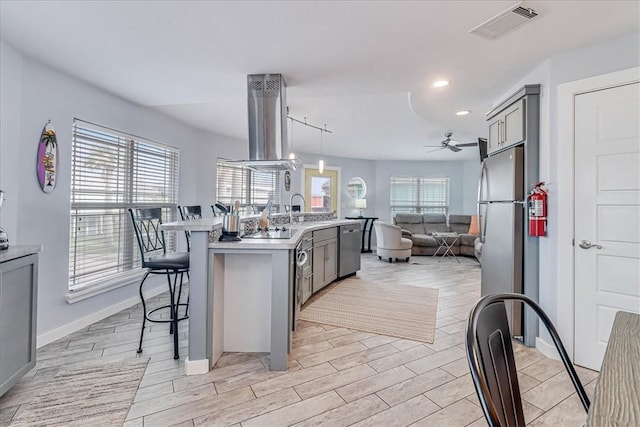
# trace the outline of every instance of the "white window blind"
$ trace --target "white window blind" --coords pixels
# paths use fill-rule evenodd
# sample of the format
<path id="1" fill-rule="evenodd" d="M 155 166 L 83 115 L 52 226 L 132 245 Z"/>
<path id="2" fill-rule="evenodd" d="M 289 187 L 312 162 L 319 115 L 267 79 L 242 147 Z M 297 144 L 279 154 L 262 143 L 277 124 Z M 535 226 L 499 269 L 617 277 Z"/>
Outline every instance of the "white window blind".
<path id="1" fill-rule="evenodd" d="M 129 275 L 140 266 L 139 251 L 127 208 L 146 207 L 163 207 L 163 222 L 175 220 L 178 189 L 179 151 L 174 148 L 121 132 L 75 119 L 73 126 L 70 231 L 69 291 L 78 290 Z M 167 251 L 175 248 L 175 233 L 166 233 Z"/>
<path id="2" fill-rule="evenodd" d="M 280 212 L 280 173 L 277 171 L 256 171 L 243 166 L 226 162 L 220 158 L 217 163 L 217 187 L 216 200 L 228 206 L 239 200 L 242 207 L 245 208 L 245 212 L 253 213 L 251 209 L 253 206 L 259 210 L 264 208 L 270 199 L 273 205 L 273 212 Z"/>
<path id="3" fill-rule="evenodd" d="M 391 215 L 398 213 L 442 213 L 447 214 L 449 205 L 449 178 L 399 177 L 390 177 L 390 195 Z"/>

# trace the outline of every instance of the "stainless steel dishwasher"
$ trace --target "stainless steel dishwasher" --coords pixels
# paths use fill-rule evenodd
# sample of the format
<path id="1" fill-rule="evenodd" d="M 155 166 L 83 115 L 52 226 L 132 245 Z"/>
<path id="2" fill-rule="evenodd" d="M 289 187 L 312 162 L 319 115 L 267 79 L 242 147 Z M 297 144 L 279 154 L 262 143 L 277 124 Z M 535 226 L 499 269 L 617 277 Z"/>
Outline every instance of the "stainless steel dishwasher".
<path id="1" fill-rule="evenodd" d="M 339 265 L 338 276 L 340 278 L 354 274 L 361 268 L 361 255 L 360 250 L 362 235 L 360 228 L 360 223 L 340 226 L 339 243 Z"/>

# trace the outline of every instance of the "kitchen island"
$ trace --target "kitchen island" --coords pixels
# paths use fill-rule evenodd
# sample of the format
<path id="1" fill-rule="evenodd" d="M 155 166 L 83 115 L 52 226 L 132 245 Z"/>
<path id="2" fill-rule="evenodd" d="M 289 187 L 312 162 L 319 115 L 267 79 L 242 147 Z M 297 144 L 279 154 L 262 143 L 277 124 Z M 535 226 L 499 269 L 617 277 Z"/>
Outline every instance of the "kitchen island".
<path id="1" fill-rule="evenodd" d="M 356 223 L 351 220 L 327 220 L 316 214 L 296 214 L 296 218 L 304 218 L 308 220 L 284 225 L 292 230 L 293 234 L 289 239 L 245 239 L 235 242 L 218 242 L 222 219 L 214 218 L 163 224 L 164 231 L 182 231 L 187 230 L 191 231 L 189 334 L 189 355 L 184 364 L 187 375 L 203 374 L 211 369 L 223 352 L 270 352 L 270 369 L 275 370 L 286 370 L 290 348 L 296 297 L 295 282 L 295 253 L 298 243 L 314 231 Z M 254 231 L 250 217 L 242 229 L 249 232 Z M 309 218 L 321 220 L 308 222 Z"/>

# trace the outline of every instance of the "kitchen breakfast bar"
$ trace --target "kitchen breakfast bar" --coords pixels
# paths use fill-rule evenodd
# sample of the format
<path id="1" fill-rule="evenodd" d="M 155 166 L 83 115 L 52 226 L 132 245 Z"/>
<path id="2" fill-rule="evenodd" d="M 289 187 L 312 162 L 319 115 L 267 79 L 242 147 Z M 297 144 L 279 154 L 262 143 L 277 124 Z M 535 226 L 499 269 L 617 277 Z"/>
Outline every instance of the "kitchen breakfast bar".
<path id="1" fill-rule="evenodd" d="M 296 248 L 303 237 L 311 236 L 314 231 L 350 225 L 358 221 L 321 218 L 323 216 L 302 213 L 295 216 L 300 222 L 282 224 L 291 230 L 291 237 L 283 239 L 243 239 L 239 241 L 225 242 L 218 241 L 222 218 L 210 218 L 162 224 L 164 231 L 191 231 L 189 295 L 190 300 L 189 311 L 188 357 L 185 362 L 186 375 L 204 374 L 212 368 L 223 352 L 261 352 L 270 353 L 270 369 L 275 370 L 287 370 L 296 305 Z M 242 229 L 251 230 L 252 223 L 250 217 Z"/>

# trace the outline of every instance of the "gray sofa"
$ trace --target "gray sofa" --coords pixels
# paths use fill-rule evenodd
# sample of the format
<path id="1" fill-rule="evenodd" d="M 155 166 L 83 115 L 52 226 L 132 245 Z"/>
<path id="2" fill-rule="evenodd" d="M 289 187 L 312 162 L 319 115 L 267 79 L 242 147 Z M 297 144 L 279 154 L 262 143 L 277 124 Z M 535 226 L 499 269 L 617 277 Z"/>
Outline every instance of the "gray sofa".
<path id="1" fill-rule="evenodd" d="M 413 243 L 411 255 L 433 255 L 439 247 L 438 243 L 431 233 L 436 232 L 457 232 L 461 237 L 452 245 L 452 251 L 457 255 L 475 256 L 479 258 L 478 250 L 480 249 L 479 242 L 476 242 L 477 235 L 468 234 L 471 219 L 471 215 L 449 215 L 448 222 L 445 214 L 414 214 L 398 213 L 394 218 L 394 223 L 403 230 L 403 237 L 407 237 L 411 239 Z M 452 238 L 449 241 L 450 245 L 454 239 Z"/>

